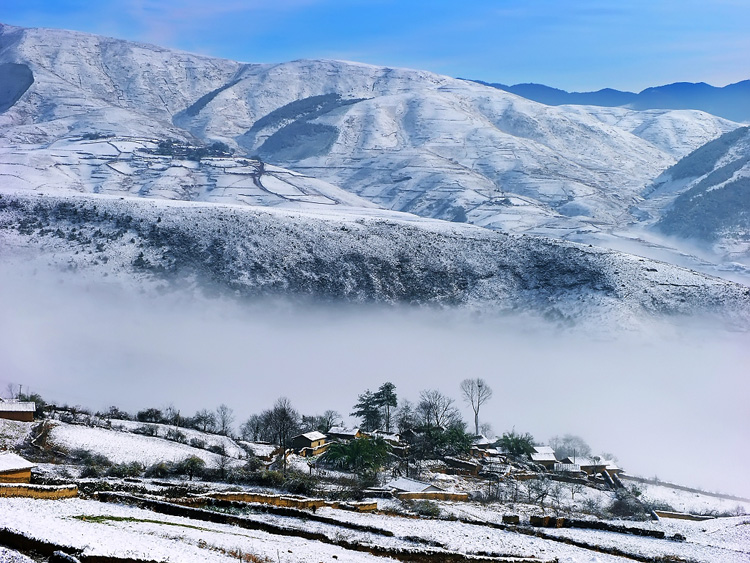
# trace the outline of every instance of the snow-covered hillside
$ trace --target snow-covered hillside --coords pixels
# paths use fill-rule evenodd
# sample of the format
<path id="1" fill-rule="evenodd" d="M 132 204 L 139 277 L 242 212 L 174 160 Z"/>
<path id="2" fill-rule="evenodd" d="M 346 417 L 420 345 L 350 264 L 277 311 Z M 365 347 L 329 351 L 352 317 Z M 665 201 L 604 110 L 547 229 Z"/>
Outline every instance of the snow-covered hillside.
<path id="1" fill-rule="evenodd" d="M 663 263 L 598 248 L 536 237 L 506 235 L 473 226 L 419 218 L 413 215 L 356 208 L 322 207 L 318 213 L 193 202 L 176 202 L 96 195 L 60 196 L 5 193 L 0 200 L 0 234 L 4 261 L 12 263 L 15 256 L 34 257 L 63 270 L 76 271 L 79 278 L 119 280 L 136 288 L 182 286 L 197 291 L 211 290 L 241 296 L 297 296 L 323 300 L 459 306 L 494 311 L 530 311 L 556 321 L 613 321 L 629 327 L 644 315 L 716 313 L 746 326 L 750 317 L 750 289 Z"/>
<path id="2" fill-rule="evenodd" d="M 374 204 L 323 181 L 247 158 L 235 158 L 217 149 L 206 149 L 183 143 L 167 142 L 146 138 L 118 136 L 68 138 L 45 145 L 6 145 L 0 149 L 0 180 L 3 189 L 23 189 L 56 193 L 75 192 L 135 196 L 139 197 L 287 207 L 350 206 L 376 208 Z"/>
<path id="3" fill-rule="evenodd" d="M 743 127 L 726 134 L 692 152 L 658 177 L 646 190 L 646 200 L 638 211 L 649 215 L 659 232 L 672 236 L 690 240 L 720 255 L 727 261 L 740 261 L 750 265 L 750 128 Z"/>

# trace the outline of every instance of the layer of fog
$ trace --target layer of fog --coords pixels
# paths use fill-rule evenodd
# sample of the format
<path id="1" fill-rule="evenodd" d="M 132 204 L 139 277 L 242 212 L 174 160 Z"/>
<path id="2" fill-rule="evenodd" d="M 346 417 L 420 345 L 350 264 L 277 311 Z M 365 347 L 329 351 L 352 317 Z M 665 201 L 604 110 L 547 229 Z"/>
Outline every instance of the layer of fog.
<path id="1" fill-rule="evenodd" d="M 421 389 L 436 388 L 460 401 L 459 384 L 463 378 L 483 377 L 496 392 L 480 415 L 499 434 L 514 427 L 544 441 L 557 434 L 571 433 L 583 436 L 596 452 L 614 452 L 625 469 L 634 474 L 750 496 L 745 469 L 750 462 L 747 444 L 750 425 L 749 391 L 750 337 L 747 333 L 729 333 L 713 327 L 655 324 L 636 334 L 558 330 L 528 318 L 490 318 L 452 312 L 386 310 L 361 307 L 334 309 L 250 305 L 169 295 L 156 299 L 101 285 L 78 284 L 71 277 L 19 274 L 17 268 L 0 269 L 0 393 L 10 381 L 53 401 L 99 410 L 115 405 L 132 412 L 147 407 L 173 405 L 186 415 L 224 403 L 234 409 L 238 424 L 286 395 L 301 413 L 316 414 L 332 408 L 347 416 L 360 393 L 388 381 L 395 383 L 399 397 L 416 401 Z"/>

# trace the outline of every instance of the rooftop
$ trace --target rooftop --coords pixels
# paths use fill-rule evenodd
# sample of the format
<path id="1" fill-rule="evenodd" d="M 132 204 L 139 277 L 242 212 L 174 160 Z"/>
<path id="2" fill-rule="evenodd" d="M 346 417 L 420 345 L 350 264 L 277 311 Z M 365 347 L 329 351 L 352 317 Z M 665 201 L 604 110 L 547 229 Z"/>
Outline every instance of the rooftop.
<path id="1" fill-rule="evenodd" d="M 357 436 L 355 435 L 359 432 L 359 428 L 348 428 L 341 426 L 334 426 L 329 429 L 328 434 Z"/>
<path id="2" fill-rule="evenodd" d="M 26 470 L 36 466 L 36 465 L 26 460 L 20 456 L 12 452 L 0 452 L 0 473 L 12 472 Z"/>
<path id="3" fill-rule="evenodd" d="M 316 431 L 313 431 L 299 435 L 306 438 L 311 441 L 316 441 L 327 438 L 326 437 L 326 435 L 320 432 Z"/>
<path id="4" fill-rule="evenodd" d="M 0 402 L 0 412 L 33 412 L 36 410 L 36 406 L 34 402 L 27 402 L 9 401 L 5 400 Z"/>
<path id="5" fill-rule="evenodd" d="M 405 477 L 401 477 L 392 481 L 391 481 L 386 484 L 386 488 L 407 492 L 423 492 L 428 490 L 441 491 L 442 489 L 430 484 Z"/>

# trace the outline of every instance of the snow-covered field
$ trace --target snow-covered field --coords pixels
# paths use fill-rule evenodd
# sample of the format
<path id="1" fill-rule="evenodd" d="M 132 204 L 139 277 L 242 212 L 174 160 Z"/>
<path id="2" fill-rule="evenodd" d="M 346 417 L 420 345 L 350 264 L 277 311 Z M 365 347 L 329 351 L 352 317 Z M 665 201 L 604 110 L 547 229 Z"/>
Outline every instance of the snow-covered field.
<path id="1" fill-rule="evenodd" d="M 48 439 L 49 443 L 57 448 L 61 448 L 69 452 L 80 449 L 105 456 L 114 463 L 122 463 L 139 462 L 147 466 L 162 461 L 180 461 L 188 457 L 195 456 L 200 458 L 210 467 L 218 466 L 221 456 L 203 449 L 151 436 L 147 436 L 98 428 L 55 422 Z M 231 452 L 240 456 L 243 452 L 235 445 Z M 232 463 L 241 463 L 238 459 Z"/>
<path id="2" fill-rule="evenodd" d="M 51 501 L 28 499 L 0 499 L 0 526 L 37 538 L 73 547 L 89 555 L 111 555 L 178 562 L 193 561 L 227 561 L 233 559 L 229 552 L 251 554 L 273 561 L 293 562 L 322 561 L 334 559 L 341 561 L 379 561 L 388 560 L 321 541 L 296 538 L 294 531 L 322 533 L 330 541 L 353 541 L 361 545 L 375 545 L 386 548 L 419 548 L 467 554 L 487 553 L 530 558 L 540 561 L 616 563 L 631 559 L 526 534 L 449 520 L 418 519 L 378 514 L 360 514 L 325 508 L 319 509 L 318 514 L 344 522 L 354 522 L 393 532 L 391 537 L 288 516 L 248 515 L 249 520 L 277 525 L 287 530 L 284 536 L 225 525 L 165 515 L 138 508 L 78 499 Z M 593 546 L 618 549 L 622 552 L 648 557 L 663 557 L 681 561 L 736 563 L 750 561 L 750 517 L 734 517 L 701 522 L 667 521 L 642 525 L 664 531 L 669 538 L 678 532 L 687 538 L 684 542 L 589 530 L 567 529 L 543 529 L 546 536 L 572 539 Z M 491 508 L 485 508 L 485 519 L 491 521 L 499 519 Z"/>
<path id="3" fill-rule="evenodd" d="M 168 425 L 144 422 L 120 420 L 111 420 L 111 429 L 133 432 L 147 426 L 154 432 L 154 436 L 161 437 L 166 437 L 170 431 L 178 431 L 184 435 L 184 439 L 189 445 L 193 439 L 203 443 L 205 449 L 216 448 L 222 448 L 226 455 L 232 457 L 240 459 L 248 456 L 246 453 L 233 439 L 223 435 L 205 432 L 189 428 L 180 427 L 176 428 Z"/>
<path id="4" fill-rule="evenodd" d="M 0 450 L 11 449 L 25 440 L 31 431 L 34 423 L 8 420 L 4 419 L 0 419 Z"/>

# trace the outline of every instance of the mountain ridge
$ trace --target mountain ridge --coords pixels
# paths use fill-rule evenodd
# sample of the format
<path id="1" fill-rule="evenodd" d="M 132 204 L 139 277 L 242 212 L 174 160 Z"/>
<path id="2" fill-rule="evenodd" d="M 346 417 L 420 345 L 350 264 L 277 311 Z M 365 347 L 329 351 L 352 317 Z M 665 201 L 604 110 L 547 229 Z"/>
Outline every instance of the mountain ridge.
<path id="1" fill-rule="evenodd" d="M 646 88 L 638 93 L 607 88 L 588 92 L 571 92 L 537 83 L 523 83 L 511 85 L 474 80 L 476 82 L 517 94 L 529 99 L 550 105 L 594 105 L 606 107 L 626 107 L 639 110 L 658 109 L 686 109 L 701 110 L 736 122 L 750 122 L 750 80 L 744 80 L 721 87 L 716 87 L 703 82 L 679 82 Z"/>

